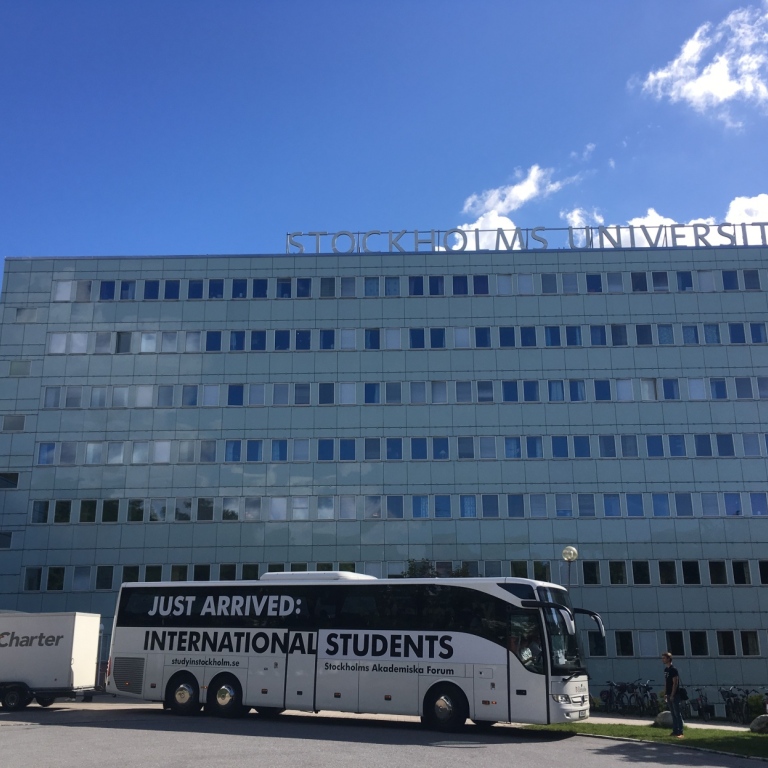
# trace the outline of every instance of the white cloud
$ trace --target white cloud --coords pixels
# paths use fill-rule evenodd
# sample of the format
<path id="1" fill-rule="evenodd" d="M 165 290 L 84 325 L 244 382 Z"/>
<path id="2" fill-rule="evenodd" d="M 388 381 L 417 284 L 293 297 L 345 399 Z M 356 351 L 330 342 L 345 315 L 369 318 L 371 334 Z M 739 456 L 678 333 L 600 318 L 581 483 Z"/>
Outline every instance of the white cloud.
<path id="1" fill-rule="evenodd" d="M 570 155 L 571 159 L 580 161 L 585 162 L 590 158 L 594 151 L 596 147 L 596 143 L 588 143 L 582 152 L 571 151 Z"/>
<path id="2" fill-rule="evenodd" d="M 645 216 L 638 217 L 628 220 L 629 225 L 638 227 L 643 225 L 650 226 L 671 225 L 677 223 L 675 219 L 665 217 L 660 214 L 653 208 L 649 208 Z"/>
<path id="3" fill-rule="evenodd" d="M 753 197 L 737 197 L 732 200 L 728 209 L 725 220 L 730 223 L 768 222 L 768 194 L 763 193 Z"/>
<path id="4" fill-rule="evenodd" d="M 515 184 L 491 189 L 478 194 L 473 194 L 465 200 L 462 212 L 480 216 L 493 212 L 499 215 L 504 216 L 518 209 L 523 205 L 535 199 L 547 197 L 557 192 L 565 186 L 578 180 L 580 176 L 574 176 L 558 181 L 553 180 L 554 168 L 542 168 L 537 163 L 528 170 L 527 176 L 520 169 L 515 174 L 520 180 Z"/>
<path id="5" fill-rule="evenodd" d="M 490 230 L 479 232 L 479 249 L 497 249 L 497 229 L 501 228 L 505 230 L 511 239 L 510 231 L 516 229 L 514 222 L 507 217 L 499 214 L 495 209 L 482 215 L 473 223 L 460 225 L 456 228 L 473 233 L 467 237 L 467 250 L 475 250 L 476 243 L 474 230 Z M 456 245 L 459 243 L 459 236 L 455 236 Z M 520 246 L 516 244 L 514 249 L 519 250 Z"/>
<path id="6" fill-rule="evenodd" d="M 768 2 L 761 8 L 751 6 L 734 11 L 717 25 L 707 23 L 698 28 L 692 37 L 683 44 L 680 54 L 666 66 L 648 74 L 642 84 L 642 90 L 660 100 L 666 97 L 673 103 L 684 102 L 700 113 L 711 112 L 732 127 L 740 125 L 732 116 L 729 107 L 738 102 L 768 108 Z"/>
<path id="7" fill-rule="evenodd" d="M 598 226 L 604 224 L 604 218 L 595 208 L 590 212 L 582 208 L 578 207 L 568 211 L 560 211 L 560 218 L 564 220 L 572 227 Z"/>

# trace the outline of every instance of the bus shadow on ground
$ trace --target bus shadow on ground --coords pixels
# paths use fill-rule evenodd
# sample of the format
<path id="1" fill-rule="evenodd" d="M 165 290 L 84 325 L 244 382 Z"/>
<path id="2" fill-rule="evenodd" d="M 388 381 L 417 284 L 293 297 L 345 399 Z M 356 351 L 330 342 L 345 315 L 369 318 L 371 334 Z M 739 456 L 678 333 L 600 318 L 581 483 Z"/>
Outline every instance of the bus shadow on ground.
<path id="1" fill-rule="evenodd" d="M 367 717 L 321 716 L 288 713 L 264 718 L 253 710 L 241 718 L 229 719 L 210 717 L 202 713 L 192 716 L 177 716 L 158 706 L 122 708 L 118 706 L 101 709 L 79 709 L 76 704 L 43 709 L 32 706 L 20 712 L 3 712 L 0 716 L 0 728 L 16 726 L 47 726 L 178 733 L 207 733 L 213 735 L 235 735 L 274 739 L 301 739 L 321 741 L 350 741 L 373 744 L 427 745 L 449 748 L 482 748 L 486 745 L 501 743 L 546 743 L 572 738 L 572 734 L 556 732 L 532 731 L 510 725 L 497 725 L 490 729 L 476 726 L 470 721 L 457 733 L 443 733 L 426 729 L 418 722 Z"/>

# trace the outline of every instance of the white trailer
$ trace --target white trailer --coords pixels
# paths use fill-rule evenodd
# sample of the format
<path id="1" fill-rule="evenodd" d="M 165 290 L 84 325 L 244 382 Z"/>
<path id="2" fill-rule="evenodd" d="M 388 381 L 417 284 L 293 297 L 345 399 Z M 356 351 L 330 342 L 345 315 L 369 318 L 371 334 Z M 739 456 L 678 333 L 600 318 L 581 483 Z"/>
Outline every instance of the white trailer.
<path id="1" fill-rule="evenodd" d="M 0 705 L 7 710 L 23 710 L 34 698 L 40 706 L 50 706 L 56 698 L 73 698 L 78 694 L 91 695 L 95 689 L 101 622 L 100 615 L 81 613 L 30 613 L 9 612 L 0 614 Z"/>

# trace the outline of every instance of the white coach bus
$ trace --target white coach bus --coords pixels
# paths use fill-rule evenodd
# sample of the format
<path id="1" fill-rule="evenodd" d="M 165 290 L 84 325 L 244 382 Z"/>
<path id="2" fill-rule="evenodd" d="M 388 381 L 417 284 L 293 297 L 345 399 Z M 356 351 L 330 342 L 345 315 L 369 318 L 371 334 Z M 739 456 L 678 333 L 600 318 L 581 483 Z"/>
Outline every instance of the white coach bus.
<path id="1" fill-rule="evenodd" d="M 555 584 L 515 578 L 381 579 L 345 572 L 268 573 L 258 581 L 146 583 L 122 584 L 113 628 L 107 684 L 108 692 L 161 702 L 177 714 L 194 714 L 204 706 L 208 713 L 233 718 L 253 708 L 267 717 L 288 709 L 420 716 L 427 726 L 441 730 L 456 730 L 469 718 L 479 725 L 507 722 L 548 724 L 588 718 L 589 708 L 587 677 L 573 614 L 588 614 L 603 632 L 600 616 L 588 610 L 572 608 L 566 590 Z"/>

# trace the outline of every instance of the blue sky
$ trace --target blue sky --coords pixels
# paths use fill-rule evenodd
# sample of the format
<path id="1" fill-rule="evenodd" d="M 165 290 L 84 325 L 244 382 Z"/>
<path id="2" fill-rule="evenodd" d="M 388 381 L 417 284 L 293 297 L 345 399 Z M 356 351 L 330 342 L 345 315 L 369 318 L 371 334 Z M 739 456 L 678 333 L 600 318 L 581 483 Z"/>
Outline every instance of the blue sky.
<path id="1" fill-rule="evenodd" d="M 768 221 L 768 1 L 645 0 L 641 3 L 485 0 L 221 0 L 4 0 L 0 5 L 0 256 L 282 253 L 287 231 L 442 229 L 477 223 L 522 226 L 675 221 Z"/>

